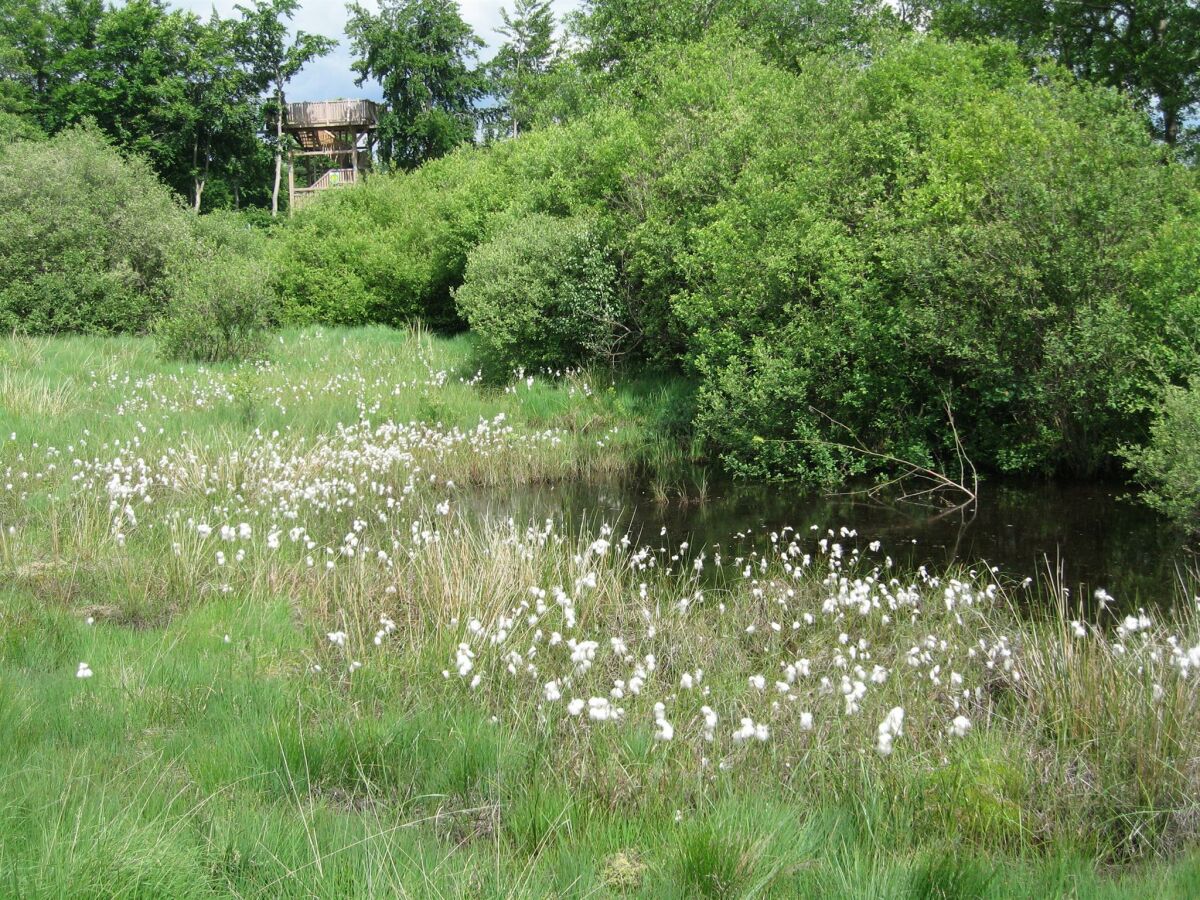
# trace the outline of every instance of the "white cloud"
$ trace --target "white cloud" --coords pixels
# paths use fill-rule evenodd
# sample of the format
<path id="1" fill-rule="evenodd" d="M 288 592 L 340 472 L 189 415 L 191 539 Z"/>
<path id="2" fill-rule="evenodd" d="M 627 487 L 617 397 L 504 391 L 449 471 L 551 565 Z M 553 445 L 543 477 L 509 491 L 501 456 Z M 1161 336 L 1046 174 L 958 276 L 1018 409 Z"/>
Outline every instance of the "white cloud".
<path id="1" fill-rule="evenodd" d="M 380 95 L 378 84 L 368 82 L 361 87 L 355 85 L 351 66 L 352 55 L 343 29 L 347 16 L 344 2 L 339 0 L 304 0 L 293 21 L 294 29 L 333 37 L 339 41 L 338 47 L 329 55 L 308 65 L 290 84 L 288 94 L 293 101 L 363 96 L 377 100 Z M 500 11 L 502 6 L 511 8 L 512 0 L 459 0 L 463 18 L 489 46 L 480 55 L 486 60 L 499 41 L 494 29 L 501 24 Z M 239 0 L 177 0 L 177 5 L 206 18 L 214 8 L 222 16 L 232 15 Z M 578 6 L 578 0 L 553 0 L 552 5 L 558 17 Z M 362 5 L 370 9 L 378 9 L 378 3 L 373 0 L 362 0 Z"/>

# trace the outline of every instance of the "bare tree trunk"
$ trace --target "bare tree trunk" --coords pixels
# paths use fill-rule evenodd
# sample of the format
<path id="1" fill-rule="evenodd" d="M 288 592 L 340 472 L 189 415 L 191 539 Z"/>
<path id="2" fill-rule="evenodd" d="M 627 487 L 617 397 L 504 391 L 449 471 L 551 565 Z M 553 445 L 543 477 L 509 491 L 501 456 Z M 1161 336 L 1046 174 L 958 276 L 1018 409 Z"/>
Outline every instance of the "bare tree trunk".
<path id="1" fill-rule="evenodd" d="M 1174 145 L 1177 143 L 1179 136 L 1180 118 L 1178 112 L 1175 108 L 1164 108 L 1163 116 L 1164 132 L 1164 138 L 1167 144 Z"/>
<path id="2" fill-rule="evenodd" d="M 193 143 L 193 206 L 195 213 L 199 214 L 200 210 L 201 198 L 203 190 L 203 180 L 198 170 L 199 153 L 198 148 L 198 141 L 194 140 Z"/>
<path id="3" fill-rule="evenodd" d="M 202 195 L 205 189 L 210 168 L 211 159 L 206 159 L 202 173 L 198 173 L 195 177 L 194 182 L 194 211 L 198 216 L 201 211 L 201 207 Z"/>
<path id="4" fill-rule="evenodd" d="M 510 97 L 510 113 L 512 117 L 512 136 L 515 140 L 519 134 L 517 102 L 517 95 L 519 90 L 521 74 L 521 62 L 519 56 L 516 65 L 516 77 Z"/>
<path id="5" fill-rule="evenodd" d="M 276 139 L 275 150 L 275 162 L 271 209 L 273 218 L 278 215 L 278 201 L 280 188 L 282 167 L 283 102 L 283 93 L 281 88 L 277 86 L 276 93 L 276 100 L 277 106 L 275 135 Z"/>

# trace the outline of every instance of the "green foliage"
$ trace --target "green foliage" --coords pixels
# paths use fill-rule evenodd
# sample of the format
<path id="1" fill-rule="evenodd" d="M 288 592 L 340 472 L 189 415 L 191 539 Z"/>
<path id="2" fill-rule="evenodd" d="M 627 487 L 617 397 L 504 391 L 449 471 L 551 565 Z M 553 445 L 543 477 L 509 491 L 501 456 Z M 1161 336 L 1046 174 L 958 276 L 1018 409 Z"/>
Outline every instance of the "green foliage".
<path id="1" fill-rule="evenodd" d="M 1014 41 L 1033 57 L 1049 54 L 1083 78 L 1128 91 L 1153 117 L 1158 133 L 1170 144 L 1186 138 L 1185 124 L 1200 108 L 1200 6 L 1190 0 L 1137 0 L 1119 8 L 1100 4 L 1054 3 L 1043 0 L 933 0 L 927 4 L 933 30 L 951 38 L 1001 38 Z"/>
<path id="2" fill-rule="evenodd" d="M 22 120 L 29 112 L 31 93 L 28 82 L 30 70 L 19 43 L 19 37 L 9 33 L 0 33 L 0 138 L 12 130 L 14 126 L 6 121 L 11 118 Z M 10 14 L 0 16 L 0 22 L 15 24 L 18 18 Z"/>
<path id="3" fill-rule="evenodd" d="M 27 117 L 0 110 L 0 146 L 19 140 L 36 140 L 44 136 L 39 130 Z"/>
<path id="4" fill-rule="evenodd" d="M 275 283 L 284 301 L 284 320 L 293 323 L 361 324 L 368 322 L 400 323 L 418 318 L 443 326 L 457 321 L 449 298 L 452 287 L 460 282 L 467 251 L 479 237 L 479 220 L 472 207 L 488 204 L 488 196 L 471 192 L 483 174 L 456 153 L 396 179 L 372 179 L 355 190 L 332 192 L 300 213 L 278 237 Z"/>
<path id="5" fill-rule="evenodd" d="M 183 138 L 190 149 L 191 198 L 194 211 L 200 213 L 206 187 L 214 176 L 225 175 L 227 180 L 237 184 L 243 174 L 239 162 L 244 158 L 253 159 L 257 146 L 256 131 L 261 114 L 257 103 L 262 81 L 244 65 L 241 27 L 235 20 L 223 20 L 215 15 L 207 25 L 192 23 L 185 40 L 187 52 L 184 58 L 185 113 Z"/>
<path id="6" fill-rule="evenodd" d="M 384 177 L 313 206 L 284 237 L 278 279 L 291 322 L 471 321 L 492 360 L 505 365 L 572 365 L 612 355 L 615 334 L 627 360 L 684 372 L 695 380 L 695 432 L 728 469 L 740 475 L 829 482 L 878 466 L 851 446 L 937 468 L 957 467 L 952 418 L 969 456 L 986 471 L 1090 474 L 1112 468 L 1119 444 L 1144 431 L 1161 388 L 1199 371 L 1200 300 L 1191 284 L 1199 246 L 1194 225 L 1200 204 L 1194 176 L 1147 134 L 1142 116 L 1115 91 L 1086 84 L 1049 64 L 1034 81 L 1015 46 L 950 44 L 932 39 L 873 40 L 870 54 L 813 53 L 776 65 L 736 17 L 722 17 L 702 43 L 649 43 L 626 78 L 601 78 L 574 60 L 580 84 L 605 85 L 603 97 L 579 102 L 570 119 L 482 149 L 464 150 L 401 177 Z M 582 222 L 603 241 L 617 280 L 602 340 L 559 317 L 561 281 L 546 260 L 569 258 L 570 228 L 554 235 L 543 217 Z"/>
<path id="7" fill-rule="evenodd" d="M 201 109 L 194 102 L 205 92 L 214 104 L 222 104 L 216 71 L 227 66 L 189 54 L 190 48 L 205 41 L 204 28 L 194 15 L 168 11 L 163 3 L 152 0 L 135 0 L 103 11 L 88 12 L 82 21 L 51 23 L 55 32 L 64 28 L 78 29 L 78 42 L 67 59 L 56 60 L 54 79 L 44 101 L 47 123 L 54 129 L 91 117 L 123 149 L 146 157 L 164 180 L 181 193 L 190 193 L 194 126 L 203 126 Z"/>
<path id="8" fill-rule="evenodd" d="M 169 291 L 168 266 L 191 239 L 187 215 L 142 159 L 122 156 L 92 126 L 67 130 L 44 142 L 18 142 L 0 148 L 0 329 L 20 328 L 34 334 L 62 331 L 105 332 L 142 331 L 165 304 Z"/>
<path id="9" fill-rule="evenodd" d="M 1125 453 L 1136 477 L 1144 486 L 1143 498 L 1151 505 L 1190 528 L 1200 527 L 1200 378 L 1193 378 L 1187 387 L 1169 386 L 1165 389 L 1162 404 L 1151 425 L 1149 440 L 1145 446 L 1128 448 Z"/>
<path id="10" fill-rule="evenodd" d="M 199 220 L 199 239 L 182 258 L 175 260 L 171 302 L 165 313 L 155 324 L 160 351 L 166 357 L 185 361 L 211 363 L 256 358 L 265 350 L 267 330 L 277 319 L 277 311 L 269 285 L 269 275 L 263 260 L 263 237 L 234 214 L 212 214 Z"/>
<path id="11" fill-rule="evenodd" d="M 640 67 L 660 47 L 698 41 L 717 30 L 732 30 L 746 46 L 755 48 L 771 61 L 789 69 L 798 65 L 801 58 L 816 51 L 865 49 L 880 31 L 899 23 L 888 7 L 873 0 L 681 0 L 664 0 L 652 4 L 631 0 L 586 0 L 570 19 L 571 29 L 585 41 L 578 61 L 584 69 L 595 72 L 625 74 Z"/>
<path id="12" fill-rule="evenodd" d="M 489 113 L 489 127 L 494 134 L 517 136 L 529 128 L 539 101 L 543 99 L 546 75 L 554 61 L 554 17 L 549 0 L 517 0 L 513 13 L 501 8 L 502 26 L 496 30 L 506 39 L 489 65 L 493 91 L 500 101 L 496 109 Z"/>
<path id="13" fill-rule="evenodd" d="M 284 302 L 285 321 L 349 324 L 371 321 L 397 324 L 419 318 L 435 326 L 452 327 L 461 322 L 451 292 L 462 283 L 468 252 L 490 234 L 501 218 L 534 211 L 563 216 L 595 209 L 618 188 L 622 163 L 639 147 L 624 113 L 600 119 L 588 119 L 562 128 L 538 130 L 517 141 L 503 142 L 485 150 L 466 148 L 401 175 L 373 178 L 352 190 L 333 192 L 297 215 L 278 236 L 275 281 Z"/>
<path id="14" fill-rule="evenodd" d="M 0 5 L 0 112 L 20 116 L 53 133 L 91 119 L 123 150 L 144 155 L 165 182 L 192 200 L 194 207 L 234 206 L 266 199 L 265 143 L 258 136 L 263 113 L 260 96 L 269 86 L 279 101 L 285 84 L 309 59 L 327 52 L 334 42 L 300 32 L 289 47 L 287 22 L 297 6 L 295 0 L 258 0 L 229 19 L 213 14 L 205 21 L 190 11 L 169 8 L 163 0 L 139 0 L 107 5 L 97 0 L 63 3 L 34 0 L 8 0 Z"/>
<path id="15" fill-rule="evenodd" d="M 616 272 L 592 223 L 578 219 L 557 219 L 540 213 L 514 220 L 469 253 L 464 282 L 454 295 L 459 309 L 477 335 L 486 357 L 502 372 L 517 366 L 529 367 L 573 365 L 594 359 L 612 359 L 619 355 L 624 316 L 615 293 Z"/>
<path id="16" fill-rule="evenodd" d="M 251 5 L 238 7 L 241 18 L 237 25 L 239 51 L 254 83 L 260 91 L 270 89 L 271 101 L 267 110 L 272 132 L 268 141 L 274 160 L 274 175 L 270 199 L 271 215 L 278 213 L 282 166 L 285 87 L 309 62 L 331 52 L 337 42 L 329 38 L 300 31 L 289 41 L 289 22 L 299 7 L 299 0 L 252 0 Z"/>
<path id="17" fill-rule="evenodd" d="M 388 105 L 379 122 L 380 153 L 383 159 L 407 170 L 473 140 L 477 119 L 476 102 L 486 94 L 486 79 L 482 70 L 473 63 L 483 42 L 464 21 L 455 0 L 385 0 L 377 15 L 357 4 L 350 4 L 346 30 L 357 58 L 353 66 L 362 84 L 369 77 L 379 81 Z"/>
<path id="18" fill-rule="evenodd" d="M 703 381 L 698 425 L 733 470 L 757 476 L 785 473 L 834 478 L 827 442 L 866 444 L 877 452 L 946 466 L 950 437 L 943 403 L 950 401 L 974 459 L 999 470 L 1094 472 L 1106 465 L 1120 438 L 1138 427 L 1134 406 L 1155 391 L 1164 367 L 1195 366 L 1194 356 L 1150 326 L 1179 312 L 1173 304 L 1152 311 L 1141 303 L 1135 268 L 1162 223 L 1196 207 L 1183 170 L 1169 166 L 1116 96 L 1056 78 L 1030 84 L 1016 55 L 1002 48 L 970 48 L 923 41 L 899 46 L 859 73 L 835 63 L 812 66 L 792 84 L 746 61 L 727 99 L 713 91 L 691 102 L 690 125 L 659 156 L 671 162 L 659 182 L 671 185 L 730 184 L 712 203 L 698 204 L 686 194 L 662 212 L 641 257 L 682 263 L 654 272 L 656 292 L 669 298 L 676 330 L 688 336 L 684 353 Z M 717 74 L 718 57 L 696 63 L 694 71 Z M 702 87 L 700 75 L 676 83 Z"/>

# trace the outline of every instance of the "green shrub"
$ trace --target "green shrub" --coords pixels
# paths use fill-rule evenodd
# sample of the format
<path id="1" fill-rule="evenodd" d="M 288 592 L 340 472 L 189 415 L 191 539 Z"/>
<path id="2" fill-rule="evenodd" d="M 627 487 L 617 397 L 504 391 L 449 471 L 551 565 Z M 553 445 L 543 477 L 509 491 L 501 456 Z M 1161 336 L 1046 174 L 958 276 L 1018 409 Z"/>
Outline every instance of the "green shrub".
<path id="1" fill-rule="evenodd" d="M 174 284 L 174 296 L 167 312 L 154 324 L 160 351 L 166 358 L 209 363 L 255 358 L 264 352 L 269 327 L 276 320 L 277 310 L 269 286 L 268 271 L 260 256 L 253 252 L 241 253 L 227 244 L 205 242 L 181 266 Z"/>
<path id="2" fill-rule="evenodd" d="M 1076 84 L 1052 69 L 1033 82 L 1011 47 L 954 45 L 918 39 L 893 46 L 866 68 L 815 58 L 795 76 L 770 68 L 746 51 L 709 44 L 674 51 L 653 71 L 648 116 L 670 124 L 661 132 L 629 236 L 626 271 L 639 281 L 640 321 L 657 330 L 647 343 L 681 358 L 699 379 L 697 431 L 729 468 L 744 475 L 836 480 L 868 461 L 831 445 L 861 442 L 875 451 L 941 468 L 955 463 L 945 406 L 949 400 L 970 456 L 988 470 L 1090 474 L 1111 466 L 1120 441 L 1144 427 L 1146 405 L 1163 382 L 1195 368 L 1197 359 L 1179 298 L 1150 298 L 1142 277 L 1168 222 L 1195 216 L 1198 199 L 1187 173 L 1150 140 L 1140 117 L 1114 92 Z"/>
<path id="3" fill-rule="evenodd" d="M 538 213 L 516 219 L 473 250 L 468 258 L 464 283 L 455 294 L 458 307 L 475 332 L 488 363 L 502 370 L 570 365 L 597 358 L 613 359 L 620 351 L 623 316 L 614 292 L 615 274 L 593 225 L 582 219 L 558 219 Z"/>
<path id="4" fill-rule="evenodd" d="M 625 162 L 633 153 L 637 138 L 623 112 L 530 133 L 527 137 L 485 148 L 459 150 L 405 174 L 372 176 L 354 189 L 331 192 L 295 216 L 277 235 L 274 282 L 283 302 L 285 320 L 292 323 L 358 324 L 372 321 L 395 325 L 419 319 L 435 327 L 458 327 L 463 319 L 453 300 L 453 290 L 462 283 L 468 253 L 502 223 L 529 211 L 564 216 L 577 212 L 595 212 L 617 190 Z"/>
<path id="5" fill-rule="evenodd" d="M 834 481 L 879 464 L 837 445 L 861 443 L 874 452 L 942 469 L 957 465 L 948 404 L 968 455 L 985 471 L 1089 474 L 1114 468 L 1119 445 L 1145 432 L 1162 387 L 1200 373 L 1200 299 L 1192 284 L 1200 256 L 1200 201 L 1195 176 L 1150 138 L 1143 118 L 1116 92 L 1079 83 L 1051 65 L 1031 74 L 1013 46 L 952 44 L 919 37 L 879 44 L 869 59 L 813 54 L 786 68 L 773 65 L 736 35 L 720 28 L 700 43 L 656 48 L 575 118 L 487 148 L 464 150 L 403 176 L 383 176 L 315 204 L 285 230 L 277 279 L 291 321 L 471 322 L 485 351 L 499 364 L 563 367 L 622 351 L 632 361 L 683 371 L 695 381 L 695 433 L 729 470 L 746 476 Z M 573 232 L 554 233 L 547 221 L 591 223 L 617 276 L 603 316 L 562 296 L 572 282 L 551 260 L 573 259 Z"/>
<path id="6" fill-rule="evenodd" d="M 0 145 L 18 141 L 33 141 L 43 139 L 44 136 L 35 125 L 30 122 L 28 118 L 5 111 L 0 102 Z"/>
<path id="7" fill-rule="evenodd" d="M 1136 477 L 1144 487 L 1143 497 L 1152 506 L 1193 530 L 1200 526 L 1200 378 L 1193 378 L 1187 387 L 1169 386 L 1165 389 L 1161 405 L 1150 428 L 1150 439 L 1144 447 L 1131 447 L 1126 450 L 1126 456 Z"/>
<path id="8" fill-rule="evenodd" d="M 190 218 L 192 236 L 210 249 L 221 250 L 227 249 L 241 256 L 263 258 L 267 254 L 271 220 L 267 212 L 265 220 L 263 210 L 219 210 Z M 195 249 L 195 244 L 189 244 L 187 249 Z"/>
<path id="9" fill-rule="evenodd" d="M 330 193 L 297 215 L 280 236 L 275 281 L 284 302 L 285 318 L 296 324 L 320 323 L 349 325 L 376 322 L 397 325 L 420 318 L 431 325 L 450 326 L 457 322 L 450 291 L 461 281 L 467 250 L 481 238 L 479 216 L 471 207 L 487 202 L 477 189 L 482 175 L 469 150 L 437 160 L 410 174 L 369 179 L 362 187 Z"/>
<path id="10" fill-rule="evenodd" d="M 179 202 L 140 158 L 120 155 L 93 127 L 70 128 L 45 141 L 22 141 L 0 146 L 0 329 L 20 328 L 31 333 L 144 331 L 165 303 L 168 291 L 167 272 L 170 261 L 190 240 L 189 221 Z"/>

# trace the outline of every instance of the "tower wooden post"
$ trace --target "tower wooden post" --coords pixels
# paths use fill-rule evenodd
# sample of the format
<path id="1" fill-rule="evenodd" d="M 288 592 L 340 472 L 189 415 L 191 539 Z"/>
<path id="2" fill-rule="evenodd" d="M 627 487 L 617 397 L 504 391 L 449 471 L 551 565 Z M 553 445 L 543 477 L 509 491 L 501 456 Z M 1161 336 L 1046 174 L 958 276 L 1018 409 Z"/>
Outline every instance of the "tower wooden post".
<path id="1" fill-rule="evenodd" d="M 289 149 L 288 164 L 288 214 L 290 218 L 294 214 L 295 204 L 295 183 L 294 160 L 294 152 Z"/>

